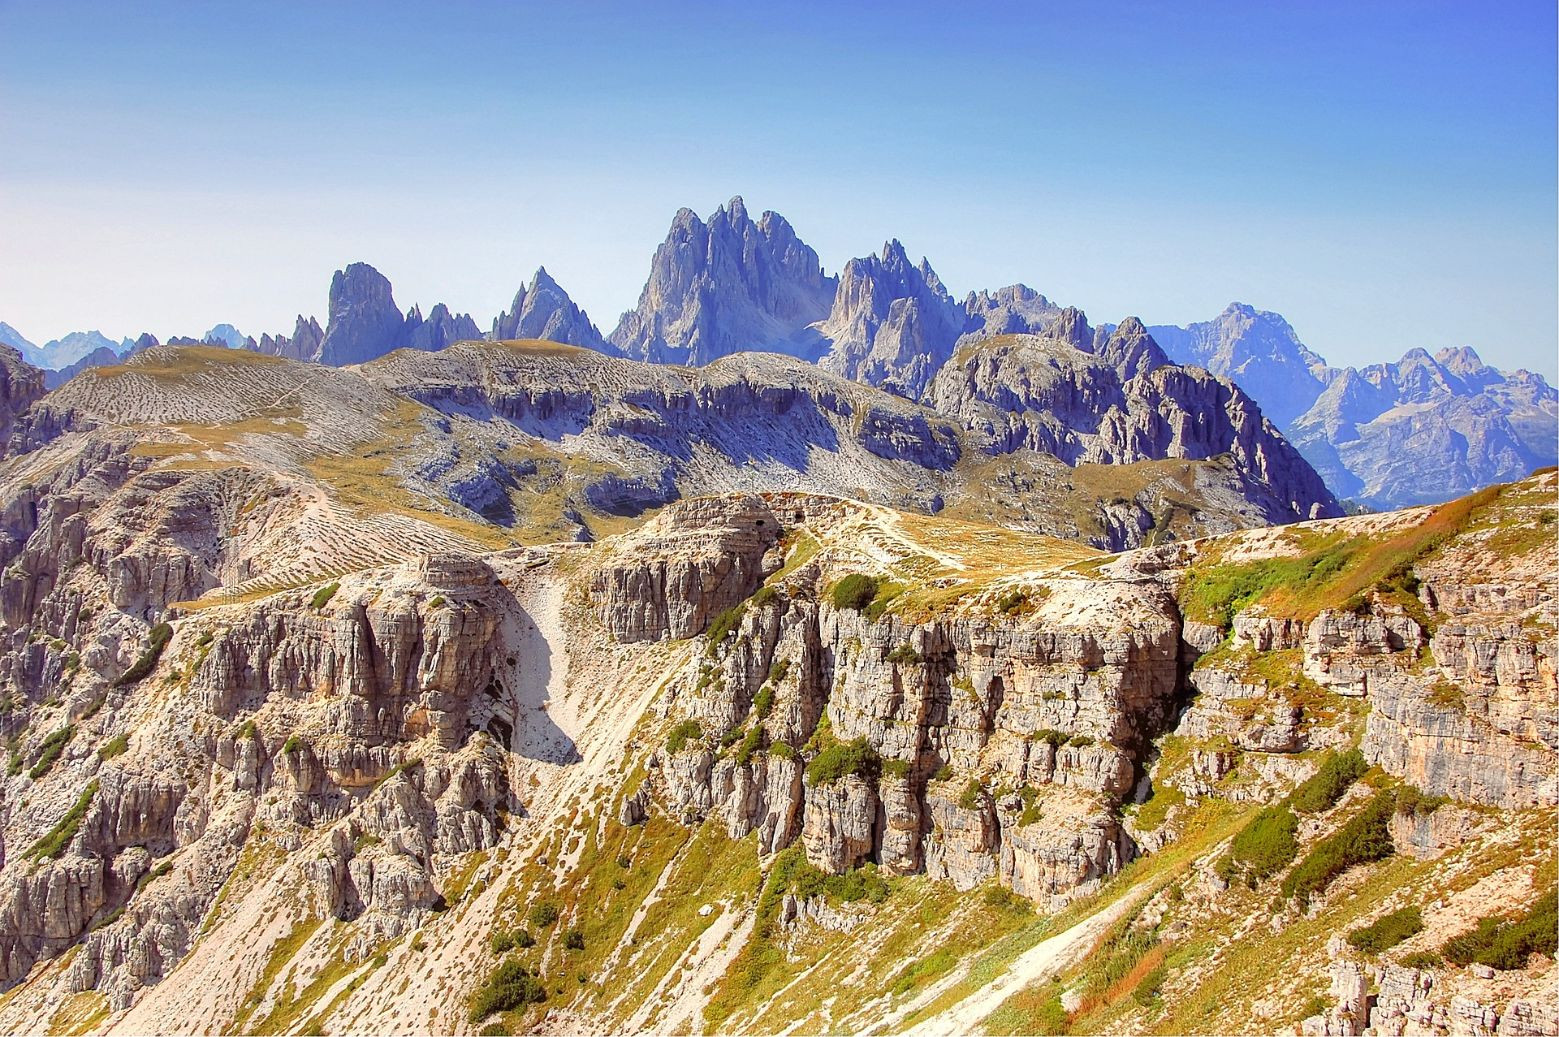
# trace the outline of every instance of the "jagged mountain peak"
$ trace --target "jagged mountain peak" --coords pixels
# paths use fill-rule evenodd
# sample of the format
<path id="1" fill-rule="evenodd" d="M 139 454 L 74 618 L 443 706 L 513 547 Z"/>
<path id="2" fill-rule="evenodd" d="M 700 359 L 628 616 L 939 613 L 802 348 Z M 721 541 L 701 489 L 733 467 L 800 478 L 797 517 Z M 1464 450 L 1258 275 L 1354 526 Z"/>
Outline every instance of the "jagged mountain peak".
<path id="1" fill-rule="evenodd" d="M 567 293 L 543 266 L 537 268 L 529 284 L 518 289 L 509 309 L 499 314 L 493 321 L 490 337 L 500 340 L 537 339 L 575 345 L 602 351 L 610 351 L 610 346 L 583 310 L 573 303 Z"/>
<path id="2" fill-rule="evenodd" d="M 678 212 L 664 241 L 655 251 L 649 276 L 635 310 L 625 313 L 608 339 L 623 355 L 652 361 L 701 364 L 736 351 L 759 349 L 807 356 L 811 347 L 804 329 L 826 314 L 834 295 L 835 279 L 825 276 L 816 253 L 796 236 L 790 225 L 775 213 L 765 213 L 759 222 L 752 221 L 741 197 L 734 198 L 714 212 L 706 223 L 686 207 Z"/>

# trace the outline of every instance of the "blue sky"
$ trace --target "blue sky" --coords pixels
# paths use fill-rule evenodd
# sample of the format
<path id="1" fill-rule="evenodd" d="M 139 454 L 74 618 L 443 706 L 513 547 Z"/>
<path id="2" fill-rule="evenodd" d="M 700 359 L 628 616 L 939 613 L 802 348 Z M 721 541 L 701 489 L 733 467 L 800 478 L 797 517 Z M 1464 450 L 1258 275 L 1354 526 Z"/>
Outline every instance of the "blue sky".
<path id="1" fill-rule="evenodd" d="M 786 215 L 832 271 L 894 236 L 930 260 L 954 293 L 1021 281 L 1104 322 L 1135 314 L 1154 324 L 1208 319 L 1234 299 L 1282 312 L 1333 364 L 1392 359 L 1409 347 L 1471 343 L 1492 363 L 1556 372 L 1555 17 L 1553 3 L 1126 3 L 755 5 L 713 4 L 108 4 L 0 2 L 0 317 L 39 342 L 77 328 L 187 335 L 228 320 L 250 333 L 289 329 L 297 311 L 323 315 L 330 272 L 360 258 L 386 273 L 402 306 L 444 301 L 486 323 L 542 263 L 607 332 L 637 297 L 653 250 L 680 205 L 706 214 L 733 194 Z"/>

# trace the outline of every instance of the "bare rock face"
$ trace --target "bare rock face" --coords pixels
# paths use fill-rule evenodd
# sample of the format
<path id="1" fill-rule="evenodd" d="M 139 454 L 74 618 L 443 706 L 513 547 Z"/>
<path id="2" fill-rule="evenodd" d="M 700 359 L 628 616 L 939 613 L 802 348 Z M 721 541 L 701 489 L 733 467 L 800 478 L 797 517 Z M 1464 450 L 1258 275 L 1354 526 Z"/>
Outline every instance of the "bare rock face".
<path id="1" fill-rule="evenodd" d="M 458 341 L 470 340 L 482 337 L 479 328 L 468 314 L 451 314 L 447 306 L 441 303 L 435 305 L 425 319 L 415 305 L 406 317 L 403 334 L 406 347 L 429 352 L 441 350 Z"/>
<path id="2" fill-rule="evenodd" d="M 490 337 L 497 340 L 521 339 L 554 341 L 603 351 L 613 350 L 586 315 L 544 268 L 538 268 L 528 286 L 523 286 L 517 291 L 510 309 L 494 318 Z"/>
<path id="3" fill-rule="evenodd" d="M 842 272 L 831 312 L 814 329 L 831 344 L 819 364 L 833 373 L 879 387 L 910 399 L 920 399 L 931 379 L 950 355 L 955 341 L 964 329 L 965 315 L 924 258 L 918 265 L 911 263 L 902 245 L 895 239 L 885 244 L 880 255 L 851 260 Z"/>
<path id="4" fill-rule="evenodd" d="M 835 280 L 824 275 L 815 252 L 802 242 L 782 216 L 767 211 L 754 223 L 740 197 L 717 210 L 706 223 L 688 208 L 678 211 L 665 242 L 656 249 L 648 279 L 635 310 L 625 313 L 609 339 L 627 357 L 662 363 L 702 364 L 740 350 L 766 350 L 806 356 L 812 349 L 802 331 L 825 314 L 835 295 Z"/>
<path id="5" fill-rule="evenodd" d="M 1147 329 L 1177 363 L 1197 365 L 1238 385 L 1259 402 L 1268 417 L 1284 429 L 1309 406 L 1322 391 L 1325 361 L 1303 344 L 1283 316 L 1239 303 L 1231 303 L 1222 314 L 1210 321 L 1184 327 L 1154 326 Z"/>
<path id="6" fill-rule="evenodd" d="M 749 597 L 764 578 L 764 556 L 779 538 L 780 521 L 759 498 L 731 499 L 707 498 L 678 503 L 650 521 L 639 534 L 634 550 L 599 568 L 592 579 L 591 594 L 602 622 L 619 640 L 632 641 L 690 637 L 702 631 L 715 616 Z"/>
<path id="7" fill-rule="evenodd" d="M 1093 887 L 1137 852 L 1111 809 L 1133 792 L 1134 763 L 1172 714 L 1180 645 L 1173 606 L 1164 590 L 1149 584 L 1108 588 L 1060 585 L 1031 618 L 969 616 L 908 623 L 892 614 L 877 620 L 784 590 L 749 601 L 735 626 L 699 661 L 696 689 L 678 708 L 697 718 L 702 741 L 667 758 L 660 771 L 661 793 L 683 819 L 722 816 L 732 834 L 759 829 L 765 848 L 780 849 L 792 817 L 801 817 L 799 839 L 811 864 L 835 874 L 868 862 L 896 874 L 924 872 L 967 889 L 994 878 L 1042 902 Z M 801 780 L 795 746 L 857 742 L 868 752 L 860 769 L 841 774 L 823 771 Z M 721 743 L 755 746 L 736 756 L 708 748 Z"/>
<path id="8" fill-rule="evenodd" d="M 8 346 L 0 346 L 0 456 L 4 456 L 5 445 L 10 439 L 18 418 L 45 394 L 44 373 L 23 360 L 20 353 Z"/>
<path id="9" fill-rule="evenodd" d="M 389 280 L 367 263 L 354 263 L 334 274 L 330 288 L 327 328 L 319 350 L 319 362 L 335 366 L 364 362 L 405 345 L 403 330 L 406 322 L 394 301 Z"/>
<path id="10" fill-rule="evenodd" d="M 274 336 L 267 333 L 262 335 L 255 347 L 257 352 L 305 361 L 318 360 L 324 333 L 316 319 L 312 317 L 305 318 L 300 314 L 297 318 L 293 334 L 289 336 L 279 333 Z"/>
<path id="11" fill-rule="evenodd" d="M 1060 318 L 1063 311 L 1043 295 L 1020 283 L 992 291 L 969 292 L 962 305 L 966 315 L 965 329 L 959 342 L 1012 334 L 1044 334 Z"/>

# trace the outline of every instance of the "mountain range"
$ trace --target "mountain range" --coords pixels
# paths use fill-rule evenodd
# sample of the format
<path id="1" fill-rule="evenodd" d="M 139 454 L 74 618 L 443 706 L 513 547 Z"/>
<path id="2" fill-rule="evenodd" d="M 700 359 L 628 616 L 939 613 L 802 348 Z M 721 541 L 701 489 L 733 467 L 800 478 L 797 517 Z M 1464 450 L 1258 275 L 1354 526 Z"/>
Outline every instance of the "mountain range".
<path id="1" fill-rule="evenodd" d="M 817 256 L 781 215 L 767 211 L 754 221 L 738 196 L 705 219 L 682 208 L 655 254 L 638 304 L 605 336 L 543 268 L 518 290 L 510 308 L 490 321 L 487 338 L 546 339 L 651 363 L 704 365 L 741 351 L 777 352 L 813 362 L 825 371 L 936 407 L 932 384 L 961 347 L 1001 335 L 1048 335 L 1059 322 L 1074 322 L 1060 337 L 1067 341 L 1086 320 L 1022 284 L 953 298 L 927 260 L 912 261 L 900 241 L 890 241 L 876 254 L 850 260 L 837 277 L 826 274 Z M 1155 362 L 1198 366 L 1238 385 L 1323 477 L 1335 495 L 1375 509 L 1434 502 L 1523 474 L 1559 460 L 1559 395 L 1536 373 L 1488 368 L 1470 347 L 1408 353 L 1399 363 L 1335 368 L 1303 343 L 1282 316 L 1235 302 L 1214 320 L 1183 326 L 1148 325 Z M 434 350 L 483 335 L 475 320 L 438 303 L 425 318 L 417 306 L 403 313 L 394 302 L 390 281 L 369 265 L 355 262 L 336 274 L 330 286 L 326 324 L 300 316 L 292 333 L 245 337 L 229 324 L 218 325 L 196 340 L 330 365 L 361 363 L 400 348 Z M 116 345 L 96 332 L 78 333 L 37 348 L 4 324 L 0 336 L 32 364 L 60 370 L 48 377 L 51 388 L 86 366 L 106 363 L 157 340 L 149 336 Z"/>

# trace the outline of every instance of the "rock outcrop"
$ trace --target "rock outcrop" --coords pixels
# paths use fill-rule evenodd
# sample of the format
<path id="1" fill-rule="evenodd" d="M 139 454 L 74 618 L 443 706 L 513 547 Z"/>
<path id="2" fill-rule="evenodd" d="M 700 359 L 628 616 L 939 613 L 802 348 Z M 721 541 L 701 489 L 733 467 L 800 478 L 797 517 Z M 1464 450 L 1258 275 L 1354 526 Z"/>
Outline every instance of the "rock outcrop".
<path id="1" fill-rule="evenodd" d="M 911 263 L 901 243 L 894 239 L 883 246 L 881 254 L 852 260 L 843 269 L 830 313 L 814 329 L 830 344 L 819 363 L 831 373 L 879 387 L 910 399 L 920 399 L 929 382 L 949 356 L 955 341 L 964 330 L 965 315 L 924 258 L 918 265 Z"/>
<path id="2" fill-rule="evenodd" d="M 773 212 L 765 212 L 756 223 L 749 216 L 739 196 L 712 214 L 707 223 L 687 208 L 678 211 L 665 242 L 656 249 L 648 279 L 635 309 L 624 314 L 609 340 L 624 356 L 653 362 L 701 365 L 738 351 L 766 350 L 807 356 L 816 348 L 802 332 L 826 314 L 835 294 L 835 279 L 824 275 L 816 253 L 797 237 L 787 220 Z"/>
<path id="3" fill-rule="evenodd" d="M 499 314 L 493 322 L 490 338 L 497 340 L 539 340 L 552 341 L 604 351 L 612 349 L 582 309 L 578 307 L 544 268 L 538 268 L 528 286 L 522 286 L 517 292 L 509 310 Z"/>
<path id="4" fill-rule="evenodd" d="M 45 394 L 44 372 L 27 363 L 16 350 L 6 346 L 0 346 L 0 456 L 4 456 L 5 448 L 19 417 Z"/>

